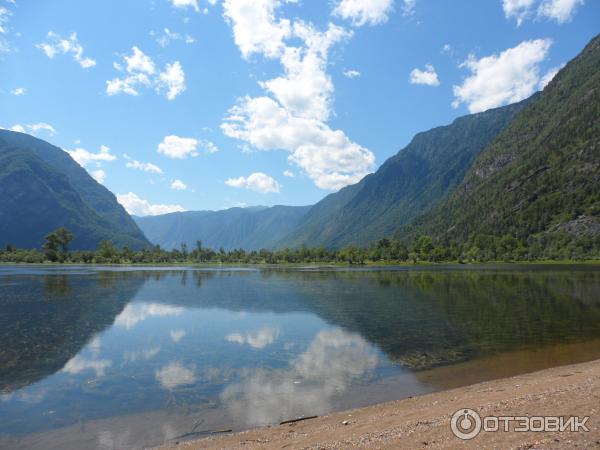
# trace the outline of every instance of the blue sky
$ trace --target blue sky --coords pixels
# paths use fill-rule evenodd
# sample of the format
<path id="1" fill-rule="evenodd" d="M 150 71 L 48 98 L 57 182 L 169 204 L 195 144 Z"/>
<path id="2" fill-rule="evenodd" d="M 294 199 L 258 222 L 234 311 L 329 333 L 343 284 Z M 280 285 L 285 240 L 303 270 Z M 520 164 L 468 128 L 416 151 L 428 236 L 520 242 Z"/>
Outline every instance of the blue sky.
<path id="1" fill-rule="evenodd" d="M 179 210 L 220 209 L 239 205 L 310 204 L 371 172 L 410 141 L 414 134 L 452 121 L 455 117 L 523 99 L 542 87 L 556 69 L 575 56 L 599 30 L 600 2 L 587 0 L 525 0 L 451 1 L 417 0 L 203 0 L 53 1 L 0 0 L 0 127 L 28 132 L 70 151 L 73 157 L 117 196 L 130 212 L 143 215 Z"/>

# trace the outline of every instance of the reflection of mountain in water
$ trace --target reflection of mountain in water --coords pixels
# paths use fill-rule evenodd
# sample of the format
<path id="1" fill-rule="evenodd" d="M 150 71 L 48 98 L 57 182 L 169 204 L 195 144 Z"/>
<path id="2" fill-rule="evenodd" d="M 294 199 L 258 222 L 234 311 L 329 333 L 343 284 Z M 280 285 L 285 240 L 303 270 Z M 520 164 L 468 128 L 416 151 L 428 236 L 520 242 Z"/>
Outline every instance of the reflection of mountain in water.
<path id="1" fill-rule="evenodd" d="M 63 368 L 93 336 L 108 327 L 134 296 L 144 281 L 144 277 L 136 276 L 130 272 L 99 272 L 85 274 L 9 275 L 0 277 L 2 289 L 0 300 L 0 392 L 7 392 L 35 382 Z"/>
<path id="2" fill-rule="evenodd" d="M 236 311 L 279 312 L 303 311 L 316 314 L 328 322 L 358 333 L 381 348 L 392 359 L 412 369 L 422 369 L 507 350 L 580 340 L 600 336 L 600 272 L 592 270 L 514 268 L 510 270 L 459 270 L 453 271 L 415 270 L 398 272 L 382 271 L 298 271 L 224 272 L 220 273 L 196 272 L 195 276 L 202 289 L 198 291 L 168 287 L 170 303 L 190 307 L 219 307 Z"/>

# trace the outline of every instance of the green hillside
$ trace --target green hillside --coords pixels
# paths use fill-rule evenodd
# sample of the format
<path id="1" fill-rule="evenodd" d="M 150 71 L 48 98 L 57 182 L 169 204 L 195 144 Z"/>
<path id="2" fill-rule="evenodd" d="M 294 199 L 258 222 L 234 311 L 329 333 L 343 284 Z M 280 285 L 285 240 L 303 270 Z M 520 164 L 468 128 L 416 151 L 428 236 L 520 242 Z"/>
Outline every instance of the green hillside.
<path id="1" fill-rule="evenodd" d="M 491 236 L 509 236 L 535 249 L 539 256 L 573 256 L 573 251 L 586 254 L 599 245 L 600 225 L 598 218 L 600 210 L 600 37 L 596 37 L 586 47 L 583 52 L 562 69 L 538 97 L 534 99 L 478 157 L 455 192 L 437 208 L 396 235 L 408 241 L 419 235 L 431 235 L 439 241 L 452 241 L 473 244 L 473 252 L 484 251 Z"/>
<path id="2" fill-rule="evenodd" d="M 74 233 L 75 239 L 71 245 L 72 249 L 95 249 L 101 240 L 109 240 L 118 246 L 127 246 L 131 248 L 140 248 L 150 245 L 145 237 L 111 192 L 97 182 L 64 151 L 43 141 L 22 133 L 0 130 L 0 246 L 10 245 L 22 248 L 40 248 L 46 234 L 62 226 L 66 227 Z"/>
<path id="3" fill-rule="evenodd" d="M 382 237 L 391 235 L 400 227 L 436 205 L 461 182 L 465 173 L 477 155 L 509 122 L 523 107 L 527 101 L 458 118 L 451 125 L 438 127 L 416 135 L 408 146 L 389 159 L 373 174 L 369 175 L 355 185 L 350 186 L 328 196 L 312 208 L 294 231 L 279 243 L 279 247 L 298 247 L 302 245 L 313 246 L 340 247 L 350 244 L 366 245 Z"/>

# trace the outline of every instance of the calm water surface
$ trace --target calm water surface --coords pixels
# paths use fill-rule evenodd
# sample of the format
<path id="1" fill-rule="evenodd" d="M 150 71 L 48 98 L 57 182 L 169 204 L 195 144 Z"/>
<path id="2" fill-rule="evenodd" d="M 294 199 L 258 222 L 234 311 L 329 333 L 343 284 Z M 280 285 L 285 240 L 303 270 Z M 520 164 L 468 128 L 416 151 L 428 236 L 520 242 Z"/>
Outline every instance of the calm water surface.
<path id="1" fill-rule="evenodd" d="M 135 448 L 201 436 L 218 429 L 243 429 L 305 415 L 312 415 L 414 395 L 501 376 L 600 357 L 600 268 L 591 266 L 510 266 L 365 269 L 176 269 L 0 266 L 0 448 L 31 448 Z"/>

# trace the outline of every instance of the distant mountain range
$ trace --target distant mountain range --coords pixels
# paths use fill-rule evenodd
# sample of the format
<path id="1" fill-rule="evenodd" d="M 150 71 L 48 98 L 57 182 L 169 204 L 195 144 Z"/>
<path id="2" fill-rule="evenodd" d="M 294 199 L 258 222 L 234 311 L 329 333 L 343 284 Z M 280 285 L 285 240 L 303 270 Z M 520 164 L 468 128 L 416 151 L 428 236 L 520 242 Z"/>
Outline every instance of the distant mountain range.
<path id="1" fill-rule="evenodd" d="M 303 216 L 310 210 L 311 206 L 274 206 L 267 207 L 233 208 L 220 211 L 196 211 L 172 213 L 158 216 L 135 217 L 136 221 L 150 241 L 166 249 L 180 248 L 181 244 L 186 244 L 189 249 L 196 248 L 196 241 L 200 240 L 203 246 L 208 248 L 229 250 L 242 248 L 248 250 L 257 250 L 262 248 L 271 249 L 275 248 L 278 242 L 295 228 Z"/>
<path id="2" fill-rule="evenodd" d="M 21 248 L 39 248 L 43 243 L 46 234 L 60 227 L 66 227 L 74 233 L 75 238 L 71 245 L 73 249 L 96 249 L 101 240 L 110 240 L 116 245 L 137 249 L 148 246 L 149 242 L 135 223 L 109 190 L 97 182 L 63 150 L 44 141 L 26 134 L 0 129 L 0 246 L 11 245 Z"/>
<path id="3" fill-rule="evenodd" d="M 408 242 L 421 235 L 428 235 L 440 243 L 468 243 L 474 246 L 487 236 L 508 236 L 540 245 L 571 245 L 576 239 L 580 248 L 592 248 L 600 239 L 600 38 L 596 36 L 579 55 L 561 70 L 543 91 L 522 102 L 458 118 L 451 124 L 417 134 L 409 145 L 390 158 L 374 173 L 311 206 L 287 206 L 236 208 L 220 211 L 185 212 L 131 219 L 109 191 L 95 181 L 64 151 L 45 142 L 21 133 L 0 130 L 0 245 L 10 244 L 20 247 L 39 247 L 46 233 L 62 225 L 70 228 L 77 237 L 74 248 L 95 248 L 100 239 L 110 239 L 118 246 L 145 247 L 151 242 L 167 249 L 179 248 L 184 243 L 191 249 L 201 240 L 204 247 L 249 250 L 307 246 L 341 247 L 347 245 L 365 246 L 384 237 L 395 237 Z"/>

